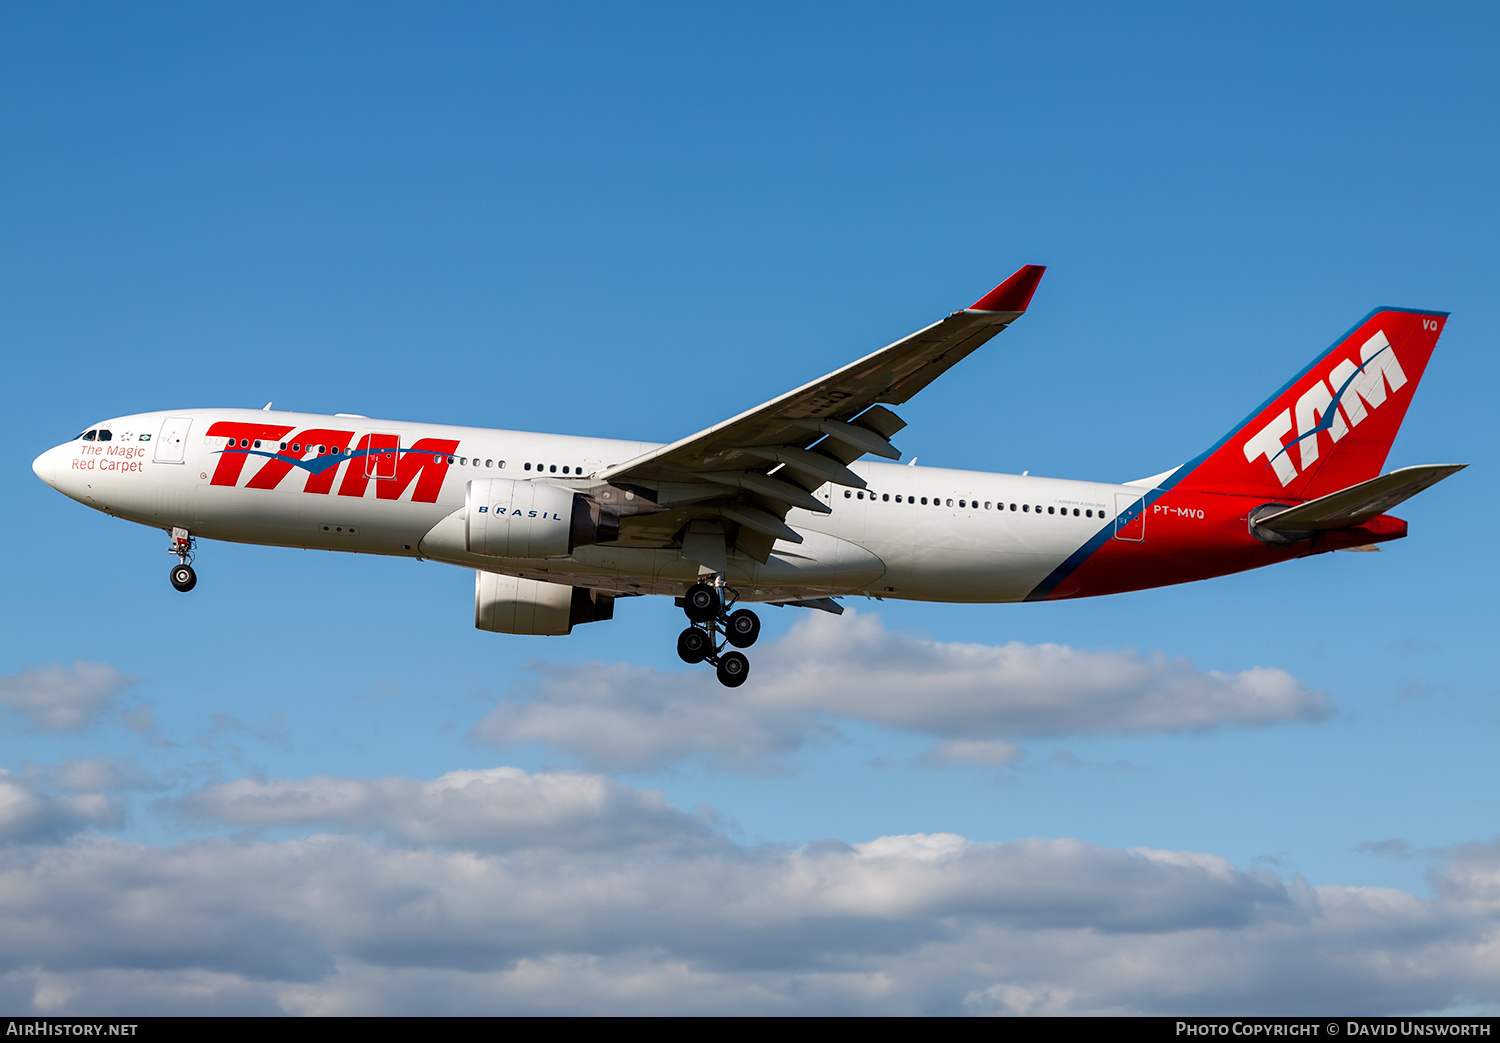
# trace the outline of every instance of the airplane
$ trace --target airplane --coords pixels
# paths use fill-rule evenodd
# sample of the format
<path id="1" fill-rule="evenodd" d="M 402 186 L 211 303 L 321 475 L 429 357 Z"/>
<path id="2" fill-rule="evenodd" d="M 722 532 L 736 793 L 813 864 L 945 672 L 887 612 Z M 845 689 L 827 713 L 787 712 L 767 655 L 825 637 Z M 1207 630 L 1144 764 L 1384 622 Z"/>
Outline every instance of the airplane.
<path id="1" fill-rule="evenodd" d="M 168 532 L 174 588 L 192 590 L 197 539 L 426 558 L 475 571 L 475 627 L 507 634 L 564 635 L 576 625 L 612 618 L 617 598 L 672 595 L 689 618 L 676 647 L 684 662 L 711 664 L 726 687 L 744 684 L 761 621 L 748 604 L 790 605 L 841 613 L 843 596 L 977 603 L 1042 601 L 1094 596 L 1199 580 L 1334 550 L 1369 550 L 1407 534 L 1407 524 L 1384 512 L 1467 465 L 1444 463 L 1380 472 L 1448 313 L 1384 307 L 1373 311 L 1201 455 L 1161 474 L 1119 484 L 863 461 L 861 457 L 901 458 L 891 439 L 906 425 L 893 411 L 1026 313 L 1045 268 L 1028 264 L 971 305 L 832 373 L 671 444 L 463 427 L 249 409 L 189 409 L 134 414 L 101 421 L 36 458 L 33 471 L 56 490 L 96 510 Z"/>

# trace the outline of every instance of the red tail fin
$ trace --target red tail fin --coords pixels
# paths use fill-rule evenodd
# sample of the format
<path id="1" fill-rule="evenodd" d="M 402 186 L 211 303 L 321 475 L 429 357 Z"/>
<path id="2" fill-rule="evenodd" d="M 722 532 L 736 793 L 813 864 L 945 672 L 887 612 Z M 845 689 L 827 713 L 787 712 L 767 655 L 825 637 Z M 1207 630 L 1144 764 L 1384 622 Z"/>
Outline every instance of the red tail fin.
<path id="1" fill-rule="evenodd" d="M 1175 488 L 1310 500 L 1378 476 L 1444 325 L 1447 313 L 1383 308 L 1372 313 L 1202 457 L 1181 469 Z"/>

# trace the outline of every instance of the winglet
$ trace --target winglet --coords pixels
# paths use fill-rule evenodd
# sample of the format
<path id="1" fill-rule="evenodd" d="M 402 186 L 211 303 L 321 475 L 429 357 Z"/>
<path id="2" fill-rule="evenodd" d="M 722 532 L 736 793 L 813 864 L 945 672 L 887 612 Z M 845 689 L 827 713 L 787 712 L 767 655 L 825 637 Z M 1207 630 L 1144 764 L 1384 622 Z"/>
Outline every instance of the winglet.
<path id="1" fill-rule="evenodd" d="M 1025 265 L 998 286 L 969 307 L 968 311 L 1023 313 L 1027 308 L 1045 270 L 1045 266 L 1035 265 Z"/>

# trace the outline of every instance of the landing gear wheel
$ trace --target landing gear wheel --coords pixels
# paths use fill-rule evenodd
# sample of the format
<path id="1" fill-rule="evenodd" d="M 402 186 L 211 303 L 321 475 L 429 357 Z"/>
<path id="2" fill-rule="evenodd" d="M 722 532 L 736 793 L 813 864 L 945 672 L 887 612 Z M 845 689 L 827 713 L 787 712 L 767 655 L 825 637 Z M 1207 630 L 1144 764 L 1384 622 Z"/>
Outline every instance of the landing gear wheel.
<path id="1" fill-rule="evenodd" d="M 684 609 L 690 621 L 696 623 L 702 623 L 714 620 L 719 614 L 721 602 L 718 592 L 714 587 L 704 583 L 696 583 L 687 590 L 684 600 Z"/>
<path id="2" fill-rule="evenodd" d="M 740 652 L 729 652 L 719 658 L 717 666 L 717 675 L 720 682 L 727 687 L 737 687 L 744 683 L 748 677 L 749 671 L 749 660 Z"/>
<path id="3" fill-rule="evenodd" d="M 196 583 L 196 574 L 191 566 L 184 563 L 172 567 L 170 574 L 171 583 L 178 591 L 187 592 L 193 589 Z"/>
<path id="4" fill-rule="evenodd" d="M 761 625 L 757 615 L 752 610 L 742 609 L 729 615 L 725 627 L 726 637 L 730 644 L 738 648 L 747 648 L 753 645 L 759 636 Z"/>
<path id="5" fill-rule="evenodd" d="M 695 627 L 689 627 L 680 634 L 677 643 L 677 651 L 680 658 L 687 663 L 694 664 L 702 662 L 713 650 L 713 644 L 709 636 L 706 632 Z"/>

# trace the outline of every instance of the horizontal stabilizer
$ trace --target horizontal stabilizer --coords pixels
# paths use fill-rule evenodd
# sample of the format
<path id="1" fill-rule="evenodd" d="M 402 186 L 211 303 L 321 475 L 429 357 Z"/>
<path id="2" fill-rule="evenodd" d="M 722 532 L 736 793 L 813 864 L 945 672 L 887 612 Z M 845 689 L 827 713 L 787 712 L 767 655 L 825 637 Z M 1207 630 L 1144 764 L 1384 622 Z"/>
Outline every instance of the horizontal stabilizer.
<path id="1" fill-rule="evenodd" d="M 1254 519 L 1259 527 L 1282 533 L 1323 531 L 1360 525 L 1464 468 L 1467 464 L 1443 464 L 1406 467 L 1279 512 Z"/>

